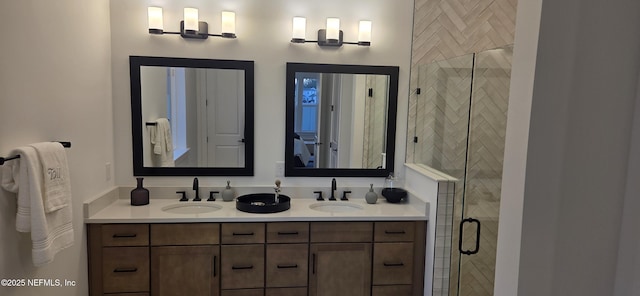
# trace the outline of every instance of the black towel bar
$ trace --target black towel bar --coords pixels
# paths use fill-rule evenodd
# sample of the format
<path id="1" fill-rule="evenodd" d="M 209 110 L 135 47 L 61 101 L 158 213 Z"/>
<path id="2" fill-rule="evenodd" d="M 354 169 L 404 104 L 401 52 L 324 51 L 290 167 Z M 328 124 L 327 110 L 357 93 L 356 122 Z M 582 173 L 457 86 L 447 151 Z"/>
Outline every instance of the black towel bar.
<path id="1" fill-rule="evenodd" d="M 6 158 L 2 157 L 0 157 L 0 165 L 2 165 L 7 161 L 15 159 L 20 158 L 20 155 L 14 155 L 16 156 L 11 156 Z M 59 143 L 60 143 L 66 148 L 70 148 L 71 146 L 71 142 L 64 142 L 60 141 Z"/>

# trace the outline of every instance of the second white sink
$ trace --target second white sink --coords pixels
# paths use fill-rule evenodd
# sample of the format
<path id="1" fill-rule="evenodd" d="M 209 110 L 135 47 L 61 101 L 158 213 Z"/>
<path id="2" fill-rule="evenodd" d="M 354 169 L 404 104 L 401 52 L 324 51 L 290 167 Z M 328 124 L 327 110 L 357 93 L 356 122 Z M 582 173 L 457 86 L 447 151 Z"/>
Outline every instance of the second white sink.
<path id="1" fill-rule="evenodd" d="M 179 204 L 174 204 L 163 207 L 162 211 L 170 213 L 179 214 L 199 214 L 213 212 L 221 209 L 222 207 L 216 204 L 202 203 L 196 203 L 198 204 L 190 203 L 177 203 Z"/>
<path id="2" fill-rule="evenodd" d="M 321 202 L 315 203 L 310 205 L 309 208 L 314 210 L 319 211 L 334 213 L 343 212 L 347 212 L 363 210 L 363 207 L 357 204 L 344 202 Z"/>

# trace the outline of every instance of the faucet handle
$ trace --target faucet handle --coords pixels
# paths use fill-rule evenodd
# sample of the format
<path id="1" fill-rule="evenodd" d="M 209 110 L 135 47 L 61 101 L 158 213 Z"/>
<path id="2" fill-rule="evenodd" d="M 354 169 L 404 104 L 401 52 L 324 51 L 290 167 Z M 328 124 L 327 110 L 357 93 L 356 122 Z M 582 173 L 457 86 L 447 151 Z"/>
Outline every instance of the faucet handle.
<path id="1" fill-rule="evenodd" d="M 177 194 L 181 194 L 182 196 L 180 200 L 178 201 L 188 201 L 188 198 L 186 196 L 186 191 L 176 191 Z"/>
<path id="2" fill-rule="evenodd" d="M 350 191 L 343 191 L 343 194 L 340 200 L 344 201 L 348 201 L 347 194 L 349 194 L 352 192 Z"/>
<path id="3" fill-rule="evenodd" d="M 210 191 L 209 194 L 209 199 L 208 197 L 207 201 L 215 201 L 215 194 L 217 194 L 220 192 L 218 191 Z"/>
<path id="4" fill-rule="evenodd" d="M 324 198 L 322 196 L 322 191 L 315 191 L 312 193 L 317 194 L 318 194 L 317 201 L 324 201 Z"/>

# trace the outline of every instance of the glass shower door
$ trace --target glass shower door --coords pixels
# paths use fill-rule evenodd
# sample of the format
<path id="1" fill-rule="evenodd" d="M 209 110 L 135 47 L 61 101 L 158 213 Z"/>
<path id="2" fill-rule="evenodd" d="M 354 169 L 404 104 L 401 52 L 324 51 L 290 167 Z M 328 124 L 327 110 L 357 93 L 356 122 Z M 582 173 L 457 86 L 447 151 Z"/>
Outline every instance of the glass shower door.
<path id="1" fill-rule="evenodd" d="M 425 65 L 421 65 L 418 70 L 418 82 L 420 90 L 416 97 L 414 152 L 414 162 L 423 164 L 457 178 L 455 200 L 461 200 L 466 160 L 473 63 L 473 53 L 463 56 L 435 62 Z M 457 229 L 456 223 L 453 222 L 454 210 L 460 208 L 460 205 L 455 205 L 449 197 L 443 198 L 439 196 L 435 220 L 436 230 L 433 287 L 433 296 L 440 296 L 456 295 L 458 279 L 458 254 L 453 252 L 457 249 L 457 243 L 453 243 L 452 235 Z"/>
<path id="2" fill-rule="evenodd" d="M 433 296 L 489 296 L 493 294 L 498 222 L 507 113 L 511 66 L 512 46 L 508 46 L 422 65 L 418 69 L 418 79 L 419 91 L 416 96 L 414 152 L 414 162 L 426 165 L 458 179 L 452 199 L 438 196 L 437 212 L 435 220 L 436 230 L 433 287 Z"/>
<path id="3" fill-rule="evenodd" d="M 458 214 L 454 214 L 454 225 L 463 225 L 462 230 L 454 231 L 454 242 L 461 242 L 453 257 L 458 257 L 458 293 L 449 295 L 472 296 L 489 296 L 493 295 L 498 224 L 501 190 L 504 149 L 512 56 L 512 46 L 475 53 L 474 64 L 467 155 L 464 178 L 463 197 L 455 203 Z M 475 246 L 479 246 L 477 253 L 465 255 L 477 250 Z"/>

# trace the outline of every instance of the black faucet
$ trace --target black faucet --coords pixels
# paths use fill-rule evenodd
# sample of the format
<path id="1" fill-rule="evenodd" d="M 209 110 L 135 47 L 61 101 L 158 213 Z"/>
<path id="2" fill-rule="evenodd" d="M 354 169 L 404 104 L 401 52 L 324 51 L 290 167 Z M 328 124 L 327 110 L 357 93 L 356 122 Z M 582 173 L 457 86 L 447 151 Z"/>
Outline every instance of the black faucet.
<path id="1" fill-rule="evenodd" d="M 201 198 L 199 196 L 199 184 L 197 176 L 193 181 L 193 189 L 195 192 L 195 199 L 194 197 L 193 201 L 201 201 Z"/>
<path id="2" fill-rule="evenodd" d="M 336 179 L 334 178 L 332 179 L 331 188 L 331 195 L 329 199 L 330 200 L 336 200 L 335 196 L 334 195 L 336 188 L 337 190 Z"/>

